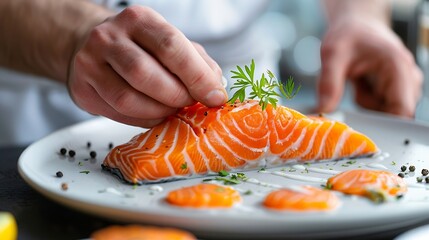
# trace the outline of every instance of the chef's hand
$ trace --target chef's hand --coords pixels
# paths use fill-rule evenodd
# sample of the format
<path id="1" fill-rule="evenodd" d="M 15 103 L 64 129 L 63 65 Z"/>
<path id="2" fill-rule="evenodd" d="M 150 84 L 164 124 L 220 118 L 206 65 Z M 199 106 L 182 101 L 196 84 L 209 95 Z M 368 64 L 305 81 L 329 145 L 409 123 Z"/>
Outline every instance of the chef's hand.
<path id="1" fill-rule="evenodd" d="M 332 24 L 329 28 L 322 43 L 321 52 L 322 68 L 318 83 L 319 111 L 328 112 L 335 110 L 342 97 L 346 79 L 350 80 L 354 86 L 356 102 L 364 108 L 390 113 L 407 117 L 414 117 L 416 106 L 421 95 L 422 79 L 422 73 L 416 64 L 412 55 L 405 47 L 399 38 L 383 22 L 366 20 L 361 18 L 346 17 Z"/>
<path id="2" fill-rule="evenodd" d="M 177 29 L 168 23 L 159 14 L 148 8 L 139 6 L 133 6 L 108 19 L 90 31 L 85 41 L 80 44 L 72 62 L 68 82 L 69 91 L 76 104 L 90 113 L 104 116 L 123 123 L 145 127 L 150 127 L 159 123 L 166 117 L 176 112 L 178 108 L 190 105 L 197 100 L 208 106 L 218 106 L 227 101 L 227 95 L 222 83 L 222 75 L 220 67 L 209 57 L 201 46 L 191 42 Z"/>

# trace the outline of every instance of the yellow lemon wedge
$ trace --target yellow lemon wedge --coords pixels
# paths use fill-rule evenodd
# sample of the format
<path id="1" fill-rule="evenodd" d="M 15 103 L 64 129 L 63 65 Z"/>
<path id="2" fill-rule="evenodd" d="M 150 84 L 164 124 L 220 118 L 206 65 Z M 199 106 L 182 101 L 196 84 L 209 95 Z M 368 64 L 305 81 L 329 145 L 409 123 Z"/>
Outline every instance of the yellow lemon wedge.
<path id="1" fill-rule="evenodd" d="M 16 240 L 17 238 L 17 225 L 15 219 L 13 215 L 7 212 L 0 212 L 0 239 L 5 240 Z"/>

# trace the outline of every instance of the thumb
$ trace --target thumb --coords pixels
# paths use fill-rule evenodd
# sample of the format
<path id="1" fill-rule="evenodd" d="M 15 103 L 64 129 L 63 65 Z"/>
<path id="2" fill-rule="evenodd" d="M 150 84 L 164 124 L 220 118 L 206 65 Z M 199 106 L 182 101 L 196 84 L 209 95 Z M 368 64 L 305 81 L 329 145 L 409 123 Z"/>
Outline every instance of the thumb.
<path id="1" fill-rule="evenodd" d="M 337 51 L 325 50 L 322 47 L 321 56 L 321 61 L 322 63 L 321 72 L 317 82 L 317 89 L 318 103 L 317 110 L 320 112 L 330 112 L 334 111 L 337 107 L 342 98 L 345 86 L 346 75 L 348 64 L 348 60 L 345 54 L 342 54 Z"/>

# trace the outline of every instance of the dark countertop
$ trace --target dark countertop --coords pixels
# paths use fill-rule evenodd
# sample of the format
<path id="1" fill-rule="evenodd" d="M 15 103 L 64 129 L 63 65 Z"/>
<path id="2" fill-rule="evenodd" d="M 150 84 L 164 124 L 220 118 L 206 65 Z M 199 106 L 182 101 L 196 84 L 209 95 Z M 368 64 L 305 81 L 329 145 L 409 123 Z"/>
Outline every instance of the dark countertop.
<path id="1" fill-rule="evenodd" d="M 31 188 L 20 176 L 17 169 L 17 162 L 20 155 L 26 147 L 9 147 L 0 149 L 0 211 L 6 211 L 10 212 L 15 216 L 18 226 L 18 239 L 22 240 L 77 239 L 81 239 L 88 238 L 92 232 L 108 225 L 115 224 L 114 222 L 85 214 L 62 206 L 46 198 Z"/>

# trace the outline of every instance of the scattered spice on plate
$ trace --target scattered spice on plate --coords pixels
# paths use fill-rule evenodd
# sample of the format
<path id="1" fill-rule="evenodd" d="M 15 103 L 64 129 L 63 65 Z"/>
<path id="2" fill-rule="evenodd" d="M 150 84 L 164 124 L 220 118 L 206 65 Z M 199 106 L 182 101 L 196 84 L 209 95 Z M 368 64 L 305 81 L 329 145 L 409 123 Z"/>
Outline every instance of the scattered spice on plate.
<path id="1" fill-rule="evenodd" d="M 65 148 L 61 148 L 60 150 L 60 154 L 63 155 L 64 155 L 68 152 L 67 151 Z"/>
<path id="2" fill-rule="evenodd" d="M 114 145 L 113 144 L 111 141 L 108 145 L 108 148 L 111 149 L 112 149 Z"/>
<path id="3" fill-rule="evenodd" d="M 66 183 L 62 183 L 61 185 L 61 189 L 65 191 L 68 190 L 68 184 Z"/>
<path id="4" fill-rule="evenodd" d="M 429 177 L 426 177 L 425 180 L 426 183 L 429 183 Z"/>
<path id="5" fill-rule="evenodd" d="M 70 157 L 74 157 L 76 154 L 77 153 L 73 150 L 69 150 L 69 155 Z"/>
<path id="6" fill-rule="evenodd" d="M 405 139 L 404 141 L 404 145 L 409 145 L 410 141 L 409 139 Z"/>
<path id="7" fill-rule="evenodd" d="M 90 141 L 88 141 L 87 144 L 87 148 L 91 148 L 91 144 L 92 145 Z"/>
<path id="8" fill-rule="evenodd" d="M 91 151 L 90 154 L 91 159 L 92 158 L 96 158 L 97 154 L 95 151 Z"/>
<path id="9" fill-rule="evenodd" d="M 406 171 L 407 167 L 403 165 L 401 167 L 401 171 L 404 172 Z"/>
<path id="10" fill-rule="evenodd" d="M 421 173 L 423 176 L 427 176 L 429 174 L 429 170 L 427 169 L 422 169 Z"/>
<path id="11" fill-rule="evenodd" d="M 409 170 L 410 172 L 414 172 L 416 168 L 414 167 L 416 166 L 411 165 L 410 167 L 409 165 Z"/>
<path id="12" fill-rule="evenodd" d="M 61 171 L 57 171 L 59 172 L 56 172 L 56 176 L 59 178 L 63 177 L 63 173 Z"/>
<path id="13" fill-rule="evenodd" d="M 91 172 L 87 170 L 84 171 L 80 171 L 79 173 L 89 174 Z"/>
<path id="14" fill-rule="evenodd" d="M 416 178 L 417 182 L 421 183 L 423 180 L 423 178 L 422 177 L 418 177 Z"/>
<path id="15" fill-rule="evenodd" d="M 405 174 L 401 172 L 401 173 L 398 174 L 399 177 L 404 178 L 405 176 Z"/>

